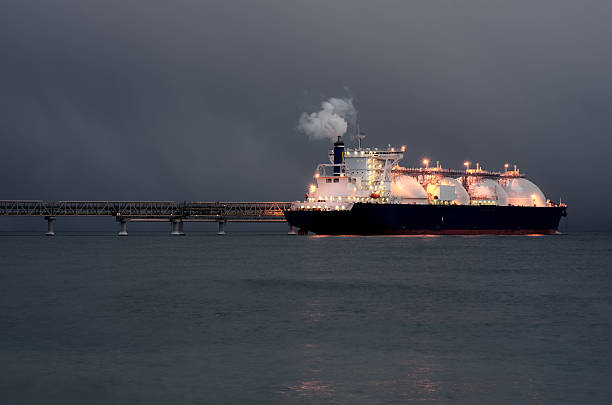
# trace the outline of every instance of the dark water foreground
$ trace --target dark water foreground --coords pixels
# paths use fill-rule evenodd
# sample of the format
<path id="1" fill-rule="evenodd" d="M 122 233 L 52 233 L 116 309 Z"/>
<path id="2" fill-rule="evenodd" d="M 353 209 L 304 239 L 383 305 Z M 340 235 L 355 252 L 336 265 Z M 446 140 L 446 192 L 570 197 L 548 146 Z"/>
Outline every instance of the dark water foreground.
<path id="1" fill-rule="evenodd" d="M 420 403 L 610 403 L 612 391 L 612 234 L 588 233 L 538 237 L 292 237 L 282 234 L 233 233 L 224 237 L 193 233 L 185 237 L 132 233 L 126 238 L 85 234 L 58 235 L 53 239 L 38 235 L 0 234 L 0 403 L 47 404 L 121 403 L 132 404 L 183 403 L 222 404 L 247 403 L 340 403 L 345 404 Z"/>

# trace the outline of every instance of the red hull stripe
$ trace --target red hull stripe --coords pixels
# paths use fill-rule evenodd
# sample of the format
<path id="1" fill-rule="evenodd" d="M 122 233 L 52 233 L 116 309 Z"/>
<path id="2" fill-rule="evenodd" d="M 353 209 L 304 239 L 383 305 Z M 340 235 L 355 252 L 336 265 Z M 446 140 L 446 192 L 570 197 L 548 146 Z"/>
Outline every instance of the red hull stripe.
<path id="1" fill-rule="evenodd" d="M 561 233 L 554 229 L 524 230 L 462 230 L 456 229 L 458 230 L 410 230 L 394 231 L 382 234 L 376 234 L 381 236 L 388 235 L 550 235 L 559 234 Z M 339 236 L 356 236 L 347 234 L 348 235 L 336 235 Z M 321 236 L 326 234 L 317 234 Z"/>

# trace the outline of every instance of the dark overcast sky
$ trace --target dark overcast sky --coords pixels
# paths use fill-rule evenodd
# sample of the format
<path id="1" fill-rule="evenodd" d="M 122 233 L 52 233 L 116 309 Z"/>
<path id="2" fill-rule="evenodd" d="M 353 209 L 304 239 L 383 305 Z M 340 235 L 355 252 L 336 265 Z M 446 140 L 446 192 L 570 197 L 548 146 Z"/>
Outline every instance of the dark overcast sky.
<path id="1" fill-rule="evenodd" d="M 611 222 L 612 184 L 608 166 L 612 149 L 612 2 L 606 1 L 320 1 L 189 1 L 185 0 L 55 1 L 2 0 L 0 7 L 0 199 L 161 199 L 184 200 L 291 200 L 300 199 L 317 163 L 326 159 L 328 141 L 311 141 L 295 130 L 300 113 L 316 111 L 324 98 L 352 96 L 369 145 L 407 144 L 405 165 L 414 164 L 424 156 L 458 169 L 464 160 L 478 161 L 491 170 L 516 162 L 549 198 L 568 200 L 571 228 L 610 228 Z"/>

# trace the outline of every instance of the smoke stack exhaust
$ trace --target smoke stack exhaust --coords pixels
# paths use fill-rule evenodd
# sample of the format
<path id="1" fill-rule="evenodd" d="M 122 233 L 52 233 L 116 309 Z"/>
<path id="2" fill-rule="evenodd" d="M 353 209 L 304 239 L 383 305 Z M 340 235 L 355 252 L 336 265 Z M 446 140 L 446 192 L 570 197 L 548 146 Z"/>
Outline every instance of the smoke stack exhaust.
<path id="1" fill-rule="evenodd" d="M 297 129 L 308 136 L 312 139 L 328 139 L 332 141 L 338 136 L 342 136 L 346 133 L 349 123 L 354 124 L 356 121 L 357 112 L 354 106 L 351 98 L 331 98 L 321 104 L 321 110 L 310 114 L 304 113 L 300 116 Z"/>
<path id="2" fill-rule="evenodd" d="M 334 144 L 334 167 L 333 172 L 334 170 L 334 176 L 340 176 L 341 172 L 341 168 L 340 165 L 344 164 L 344 144 L 340 135 L 339 137 L 338 135 L 337 140 Z"/>

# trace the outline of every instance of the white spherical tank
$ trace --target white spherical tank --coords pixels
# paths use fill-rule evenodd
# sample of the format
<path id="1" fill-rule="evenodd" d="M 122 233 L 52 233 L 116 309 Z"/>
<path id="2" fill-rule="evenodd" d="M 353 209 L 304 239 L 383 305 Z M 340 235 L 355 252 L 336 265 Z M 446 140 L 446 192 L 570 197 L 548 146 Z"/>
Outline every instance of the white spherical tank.
<path id="1" fill-rule="evenodd" d="M 537 185 L 526 179 L 522 178 L 514 178 L 507 181 L 504 186 L 508 196 L 508 201 L 510 205 L 529 206 L 537 206 L 539 207 L 546 206 L 546 197 Z"/>
<path id="2" fill-rule="evenodd" d="M 469 186 L 470 195 L 473 200 L 492 200 L 497 202 L 497 205 L 503 206 L 507 206 L 509 202 L 508 196 L 505 190 L 500 184 L 493 180 L 489 179 L 483 179 Z"/>
<path id="3" fill-rule="evenodd" d="M 391 196 L 401 198 L 404 202 L 415 203 L 427 203 L 427 194 L 423 188 L 414 177 L 405 175 L 400 175 L 394 177 L 391 183 Z"/>
<path id="4" fill-rule="evenodd" d="M 453 186 L 454 188 L 456 198 L 452 202 L 459 205 L 465 205 L 469 204 L 469 195 L 462 185 L 461 182 L 455 179 L 447 177 L 443 177 L 428 184 L 427 187 L 427 193 L 433 197 L 440 198 L 440 185 Z"/>

